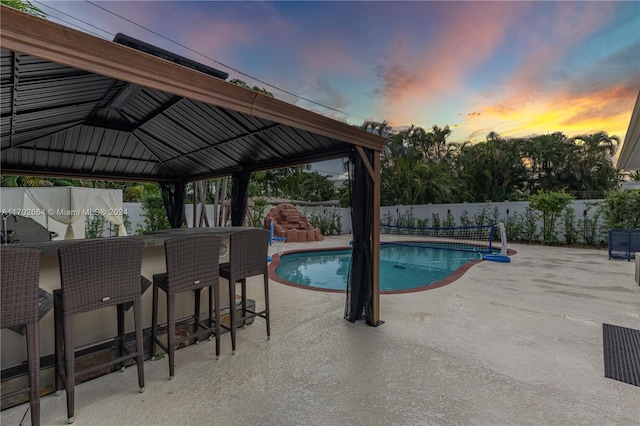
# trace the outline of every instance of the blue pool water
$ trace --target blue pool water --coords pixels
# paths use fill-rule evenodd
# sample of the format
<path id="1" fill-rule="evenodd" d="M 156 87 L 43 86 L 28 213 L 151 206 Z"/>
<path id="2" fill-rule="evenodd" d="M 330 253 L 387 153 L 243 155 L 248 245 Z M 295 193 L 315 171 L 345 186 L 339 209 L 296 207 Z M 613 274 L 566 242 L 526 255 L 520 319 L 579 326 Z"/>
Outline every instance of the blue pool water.
<path id="1" fill-rule="evenodd" d="M 408 290 L 429 285 L 447 277 L 460 267 L 469 262 L 480 258 L 479 253 L 460 251 L 444 250 L 411 246 L 384 244 L 380 250 L 380 283 L 381 291 L 396 291 Z M 338 290 L 346 290 L 347 277 L 350 269 L 351 253 L 350 249 L 302 252 L 283 255 L 280 260 L 280 264 L 275 271 L 277 276 L 287 281 L 306 286 L 323 289 Z"/>

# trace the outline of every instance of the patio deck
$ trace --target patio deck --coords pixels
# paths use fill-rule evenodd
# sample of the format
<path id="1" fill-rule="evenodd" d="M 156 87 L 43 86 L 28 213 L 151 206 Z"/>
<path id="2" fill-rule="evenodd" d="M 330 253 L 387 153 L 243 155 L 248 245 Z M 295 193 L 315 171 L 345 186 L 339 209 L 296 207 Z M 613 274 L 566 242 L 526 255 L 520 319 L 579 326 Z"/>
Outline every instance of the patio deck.
<path id="1" fill-rule="evenodd" d="M 545 247 L 510 244 L 518 252 L 510 264 L 482 262 L 472 267 L 462 278 L 446 286 L 422 292 L 381 296 L 381 318 L 386 323 L 376 328 L 343 320 L 345 295 L 300 289 L 271 282 L 272 337 L 267 341 L 262 320 L 238 332 L 238 350 L 232 356 L 229 336 L 222 336 L 222 357 L 216 361 L 212 342 L 178 350 L 175 380 L 169 382 L 167 360 L 145 362 L 146 392 L 138 394 L 134 367 L 76 386 L 76 425 L 272 424 L 277 425 L 495 424 L 636 425 L 640 416 L 640 388 L 604 377 L 602 323 L 640 329 L 640 289 L 634 281 L 634 262 L 608 259 L 607 251 Z M 42 397 L 42 425 L 66 423 L 65 395 Z M 285 250 L 347 245 L 349 237 L 330 237 L 322 242 L 285 244 Z M 28 403 L 1 412 L 1 425 L 18 425 L 24 418 Z M 260 297 L 259 281 L 249 281 L 249 296 Z M 22 424 L 29 424 L 28 414 Z"/>

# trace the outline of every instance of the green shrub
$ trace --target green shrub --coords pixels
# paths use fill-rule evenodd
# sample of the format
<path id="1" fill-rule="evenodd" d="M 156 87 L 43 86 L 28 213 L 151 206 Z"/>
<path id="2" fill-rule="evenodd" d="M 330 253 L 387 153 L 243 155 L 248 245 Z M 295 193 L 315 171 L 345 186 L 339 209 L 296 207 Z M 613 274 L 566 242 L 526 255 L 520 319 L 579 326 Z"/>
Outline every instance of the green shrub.
<path id="1" fill-rule="evenodd" d="M 524 215 L 522 223 L 522 240 L 528 242 L 533 242 L 538 240 L 538 214 L 531 206 L 527 206 Z"/>
<path id="2" fill-rule="evenodd" d="M 487 218 L 487 211 L 488 207 L 486 204 L 479 213 L 473 215 L 473 225 L 471 226 L 482 226 L 484 225 Z"/>
<path id="3" fill-rule="evenodd" d="M 601 208 L 604 215 L 605 222 L 608 229 L 614 229 L 618 228 L 629 229 L 635 229 L 640 228 L 640 190 L 628 191 L 621 190 L 608 192 Z"/>
<path id="4" fill-rule="evenodd" d="M 438 213 L 432 213 L 432 228 L 441 228 L 440 218 Z"/>
<path id="5" fill-rule="evenodd" d="M 451 228 L 455 227 L 455 222 L 454 217 L 450 209 L 448 209 L 446 219 L 444 220 L 443 227 L 447 228 Z"/>
<path id="6" fill-rule="evenodd" d="M 140 231 L 145 232 L 162 229 L 167 229 L 171 228 L 167 215 L 159 187 L 154 184 L 146 184 L 141 199 L 144 221 L 144 226 Z"/>
<path id="7" fill-rule="evenodd" d="M 323 235 L 330 235 L 341 234 L 342 228 L 340 210 L 333 208 L 329 210 L 325 209 L 322 213 L 318 213 L 312 212 L 306 215 L 313 226 L 319 228 Z"/>
<path id="8" fill-rule="evenodd" d="M 583 218 L 577 220 L 577 226 L 582 242 L 587 245 L 594 245 L 600 240 L 599 236 L 600 236 L 599 228 L 598 224 L 601 216 L 600 205 L 596 202 L 591 204 L 586 204 L 586 208 L 583 212 Z M 589 212 L 592 207 L 596 207 L 592 217 L 589 217 Z"/>
<path id="9" fill-rule="evenodd" d="M 264 228 L 264 219 L 266 215 L 267 209 L 267 203 L 266 199 L 262 198 L 258 198 L 253 201 L 254 202 L 252 220 L 252 227 L 260 228 Z"/>
<path id="10" fill-rule="evenodd" d="M 575 211 L 573 208 L 568 206 L 563 213 L 563 222 L 565 242 L 568 244 L 573 244 L 577 242 L 578 236 L 578 231 L 576 226 L 576 222 Z"/>
<path id="11" fill-rule="evenodd" d="M 413 207 L 410 207 L 410 209 L 399 213 L 397 222 L 397 226 L 410 227 L 414 227 L 416 222 L 414 215 Z"/>
<path id="12" fill-rule="evenodd" d="M 391 230 L 390 226 L 393 225 L 394 220 L 394 216 L 391 212 L 387 211 L 386 213 L 382 215 L 381 220 L 382 225 L 381 228 L 381 232 L 383 233 L 387 233 L 387 234 L 391 232 Z"/>
<path id="13" fill-rule="evenodd" d="M 128 235 L 131 235 L 131 223 L 128 214 L 124 213 L 123 216 L 123 222 Z M 120 231 L 120 226 L 116 224 L 109 222 L 109 229 L 110 235 L 121 236 L 119 235 Z"/>
<path id="14" fill-rule="evenodd" d="M 472 226 L 472 222 L 469 217 L 469 213 L 467 210 L 463 210 L 460 217 L 460 222 L 462 227 L 467 227 Z"/>
<path id="15" fill-rule="evenodd" d="M 514 212 L 511 216 L 507 217 L 507 220 L 505 226 L 505 231 L 507 235 L 508 240 L 515 241 L 523 241 L 524 225 L 524 220 L 523 215 Z"/>
<path id="16" fill-rule="evenodd" d="M 85 238 L 100 238 L 104 237 L 105 225 L 106 221 L 105 217 L 98 213 L 95 212 L 85 217 Z"/>
<path id="17" fill-rule="evenodd" d="M 417 226 L 423 228 L 429 227 L 429 219 L 427 218 L 423 218 L 425 219 L 417 219 Z"/>
<path id="18" fill-rule="evenodd" d="M 557 242 L 556 223 L 559 216 L 562 212 L 574 198 L 563 191 L 559 192 L 548 192 L 540 190 L 537 193 L 530 196 L 530 206 L 541 213 L 543 222 L 542 232 L 543 242 L 547 244 L 552 244 Z"/>

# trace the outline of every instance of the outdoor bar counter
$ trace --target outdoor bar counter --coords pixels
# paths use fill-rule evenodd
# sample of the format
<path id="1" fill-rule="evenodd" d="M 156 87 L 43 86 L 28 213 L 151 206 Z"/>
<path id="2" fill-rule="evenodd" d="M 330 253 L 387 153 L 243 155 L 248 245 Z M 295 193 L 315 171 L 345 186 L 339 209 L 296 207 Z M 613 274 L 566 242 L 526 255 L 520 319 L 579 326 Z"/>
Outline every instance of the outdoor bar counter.
<path id="1" fill-rule="evenodd" d="M 180 228 L 155 231 L 142 235 L 111 238 L 123 238 L 142 239 L 144 243 L 141 277 L 142 305 L 142 324 L 144 329 L 151 328 L 152 296 L 151 285 L 154 274 L 165 272 L 164 242 L 169 238 L 195 233 L 213 233 L 222 237 L 222 245 L 220 255 L 220 262 L 228 261 L 229 236 L 234 233 L 254 229 L 247 227 L 222 227 L 218 228 Z M 54 319 L 52 297 L 53 290 L 60 288 L 60 277 L 57 250 L 60 245 L 76 244 L 88 241 L 80 239 L 23 244 L 9 244 L 1 247 L 24 247 L 40 249 L 42 253 L 40 271 L 40 301 L 41 309 L 39 325 L 40 329 L 40 357 L 54 354 Z M 80 315 L 76 323 L 76 345 L 89 347 L 111 339 L 117 335 L 117 322 L 115 309 L 104 309 Z M 24 336 L 15 331 L 3 328 L 1 338 L 1 370 L 18 365 L 27 359 Z M 185 294 L 176 298 L 176 315 L 178 319 L 193 316 L 194 296 Z M 228 308 L 228 285 L 220 285 L 220 300 L 223 311 Z M 161 324 L 166 321 L 166 302 L 159 304 L 159 319 Z M 126 314 L 126 333 L 134 331 L 132 315 Z M 201 312 L 206 312 L 208 308 L 208 297 L 205 288 L 201 304 Z"/>

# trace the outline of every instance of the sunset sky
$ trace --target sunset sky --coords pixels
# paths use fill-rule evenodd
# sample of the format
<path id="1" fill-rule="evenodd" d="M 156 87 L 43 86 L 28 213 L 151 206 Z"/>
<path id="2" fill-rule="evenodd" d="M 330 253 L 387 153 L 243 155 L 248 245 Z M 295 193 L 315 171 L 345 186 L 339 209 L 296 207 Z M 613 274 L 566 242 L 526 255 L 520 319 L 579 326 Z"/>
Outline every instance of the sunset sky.
<path id="1" fill-rule="evenodd" d="M 640 2 L 431 2 L 192 2 L 170 1 L 104 2 L 32 1 L 53 21 L 82 29 L 108 39 L 121 32 L 211 66 L 270 91 L 280 99 L 358 126 L 368 119 L 388 121 L 393 127 L 447 125 L 454 129 L 449 141 L 482 141 L 491 130 L 504 137 L 533 135 L 559 131 L 571 136 L 603 130 L 623 140 L 640 87 Z M 256 83 L 250 76 L 263 80 Z"/>

